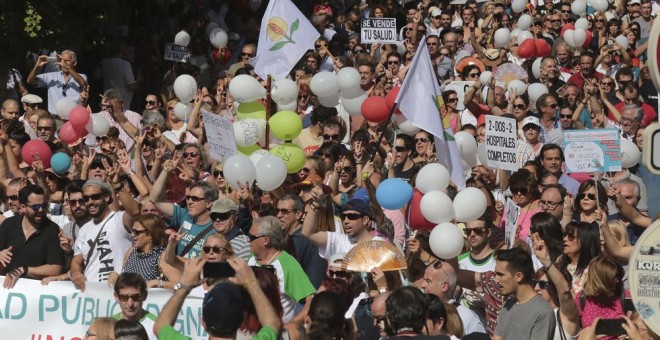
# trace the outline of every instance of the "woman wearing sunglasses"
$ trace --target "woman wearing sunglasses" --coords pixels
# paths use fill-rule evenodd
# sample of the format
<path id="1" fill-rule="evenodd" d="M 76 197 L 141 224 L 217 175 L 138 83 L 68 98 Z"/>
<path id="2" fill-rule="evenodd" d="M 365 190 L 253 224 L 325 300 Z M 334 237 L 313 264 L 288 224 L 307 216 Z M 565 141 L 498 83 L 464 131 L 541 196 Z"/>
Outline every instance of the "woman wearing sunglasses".
<path id="1" fill-rule="evenodd" d="M 599 222 L 596 216 L 596 212 L 599 208 L 607 214 L 607 203 L 608 199 L 606 190 L 599 181 L 596 187 L 593 180 L 582 182 L 578 190 L 578 194 L 575 199 L 573 216 L 573 220 L 583 222 L 590 223 Z"/>
<path id="2" fill-rule="evenodd" d="M 587 268 L 591 260 L 601 254 L 600 235 L 599 227 L 595 224 L 574 221 L 565 226 L 563 237 L 564 247 L 562 256 L 560 260 L 560 267 L 566 269 L 572 276 L 571 291 L 574 296 L 583 289 L 586 279 Z"/>
<path id="3" fill-rule="evenodd" d="M 521 169 L 511 175 L 509 182 L 509 187 L 512 195 L 512 199 L 516 205 L 520 208 L 518 217 L 515 222 L 516 227 L 515 236 L 516 239 L 525 240 L 530 233 L 531 219 L 536 213 L 540 212 L 539 197 L 538 187 L 536 178 L 527 169 Z M 506 224 L 507 211 L 505 209 L 501 224 Z"/>

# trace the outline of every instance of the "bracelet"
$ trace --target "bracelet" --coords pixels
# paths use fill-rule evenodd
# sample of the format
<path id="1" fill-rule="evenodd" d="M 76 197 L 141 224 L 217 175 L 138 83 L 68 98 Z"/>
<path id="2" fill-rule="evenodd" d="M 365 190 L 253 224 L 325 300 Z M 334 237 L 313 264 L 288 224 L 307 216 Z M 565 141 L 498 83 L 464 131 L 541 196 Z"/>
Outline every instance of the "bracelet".
<path id="1" fill-rule="evenodd" d="M 163 280 L 161 279 L 159 279 L 159 283 L 158 288 L 163 288 Z"/>
<path id="2" fill-rule="evenodd" d="M 256 283 L 258 281 L 255 279 L 249 279 L 249 280 L 245 282 L 244 287 L 247 291 L 249 285 L 252 283 Z"/>
<path id="3" fill-rule="evenodd" d="M 310 204 L 310 208 L 313 210 L 311 211 L 318 212 L 320 208 L 320 206 L 317 206 L 313 204 Z"/>
<path id="4" fill-rule="evenodd" d="M 550 269 L 550 267 L 554 266 L 553 265 L 553 263 L 554 262 L 550 261 L 549 265 L 546 266 L 545 264 L 542 264 L 543 266 L 546 270 L 546 271 Z"/>
<path id="5" fill-rule="evenodd" d="M 362 180 L 366 180 L 368 179 L 370 175 L 369 172 L 363 172 L 361 176 L 362 176 Z"/>

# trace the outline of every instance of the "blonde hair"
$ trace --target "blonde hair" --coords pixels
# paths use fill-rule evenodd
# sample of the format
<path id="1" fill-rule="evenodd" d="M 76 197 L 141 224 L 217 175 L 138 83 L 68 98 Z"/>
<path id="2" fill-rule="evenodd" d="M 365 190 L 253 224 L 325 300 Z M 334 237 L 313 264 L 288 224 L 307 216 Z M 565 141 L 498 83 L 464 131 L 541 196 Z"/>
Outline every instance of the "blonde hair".
<path id="1" fill-rule="evenodd" d="M 612 257 L 605 255 L 599 255 L 592 260 L 589 265 L 587 278 L 584 287 L 583 294 L 587 297 L 599 299 L 616 299 L 621 295 L 623 288 L 623 269 Z"/>
<path id="2" fill-rule="evenodd" d="M 609 221 L 608 224 L 612 233 L 618 242 L 619 246 L 623 247 L 624 246 L 631 246 L 630 239 L 626 228 L 621 221 Z"/>
<path id="3" fill-rule="evenodd" d="M 98 317 L 97 319 L 96 317 L 90 326 L 90 329 L 92 325 L 95 326 L 96 338 L 100 340 L 109 340 L 114 328 L 114 324 L 117 323 L 115 319 L 111 317 Z"/>
<path id="4" fill-rule="evenodd" d="M 464 335 L 464 327 L 456 306 L 445 302 L 444 306 L 447 313 L 447 317 L 443 327 L 446 331 L 447 335 L 451 335 L 461 339 Z"/>
<path id="5" fill-rule="evenodd" d="M 234 257 L 235 253 L 233 249 L 231 244 L 224 235 L 219 233 L 209 235 L 206 239 L 205 238 L 204 245 L 206 245 L 208 240 L 212 238 L 216 238 L 220 241 L 224 243 L 224 248 L 227 252 L 227 258 Z"/>

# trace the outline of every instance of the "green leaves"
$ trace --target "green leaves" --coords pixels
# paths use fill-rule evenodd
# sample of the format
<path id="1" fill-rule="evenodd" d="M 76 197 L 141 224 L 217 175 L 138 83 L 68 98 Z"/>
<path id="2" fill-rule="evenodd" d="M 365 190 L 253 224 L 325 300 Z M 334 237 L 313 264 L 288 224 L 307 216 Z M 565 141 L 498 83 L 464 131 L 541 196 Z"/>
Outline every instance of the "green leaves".
<path id="1" fill-rule="evenodd" d="M 299 19 L 296 19 L 291 25 L 290 32 L 290 36 L 292 36 L 295 31 L 299 28 Z"/>
<path id="2" fill-rule="evenodd" d="M 268 50 L 271 51 L 275 51 L 280 49 L 286 45 L 287 44 L 291 42 L 289 41 L 281 41 L 276 43 Z"/>

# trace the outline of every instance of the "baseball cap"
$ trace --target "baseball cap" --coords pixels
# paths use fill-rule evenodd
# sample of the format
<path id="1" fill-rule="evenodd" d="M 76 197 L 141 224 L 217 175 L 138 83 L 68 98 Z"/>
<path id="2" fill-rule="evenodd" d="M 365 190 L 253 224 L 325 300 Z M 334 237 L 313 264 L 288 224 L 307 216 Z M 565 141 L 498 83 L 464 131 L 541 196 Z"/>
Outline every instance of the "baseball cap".
<path id="1" fill-rule="evenodd" d="M 214 202 L 211 209 L 211 213 L 225 213 L 231 211 L 238 211 L 238 207 L 236 203 L 232 200 L 227 198 L 220 198 Z"/>
<path id="2" fill-rule="evenodd" d="M 228 282 L 223 282 L 214 286 L 212 290 L 205 295 L 203 303 L 202 317 L 210 334 L 221 337 L 225 337 L 234 336 L 236 332 L 243 320 L 243 300 L 240 288 Z"/>
<path id="3" fill-rule="evenodd" d="M 440 16 L 442 13 L 443 12 L 439 9 L 436 9 L 432 11 L 431 14 L 432 17 Z"/>
<path id="4" fill-rule="evenodd" d="M 627 3 L 630 4 L 641 4 L 641 1 L 639 0 L 631 0 Z"/>
<path id="5" fill-rule="evenodd" d="M 541 126 L 540 122 L 538 118 L 533 116 L 527 116 L 523 121 L 523 125 L 522 123 L 523 129 L 526 125 L 531 124 L 532 124 L 538 127 L 539 128 L 541 128 Z"/>
<path id="6" fill-rule="evenodd" d="M 372 219 L 374 219 L 372 209 L 369 203 L 363 200 L 359 199 L 352 199 L 347 202 L 347 203 L 343 211 L 347 211 L 351 210 L 356 211 L 371 218 Z"/>
<path id="7" fill-rule="evenodd" d="M 32 94 L 26 94 L 28 95 L 24 95 L 21 99 L 21 102 L 27 104 L 38 104 L 43 103 L 43 99 L 40 97 L 36 95 Z"/>

